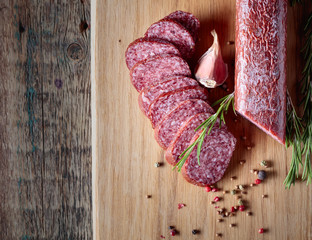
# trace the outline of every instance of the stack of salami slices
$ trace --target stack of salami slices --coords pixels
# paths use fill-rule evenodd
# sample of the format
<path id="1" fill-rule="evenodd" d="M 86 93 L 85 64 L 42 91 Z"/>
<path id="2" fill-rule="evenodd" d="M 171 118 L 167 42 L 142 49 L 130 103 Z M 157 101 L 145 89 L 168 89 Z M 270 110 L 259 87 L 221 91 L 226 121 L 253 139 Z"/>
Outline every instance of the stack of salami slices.
<path id="1" fill-rule="evenodd" d="M 175 165 L 178 163 L 180 154 L 194 141 L 198 138 L 200 131 L 194 131 L 201 123 L 215 112 L 207 102 L 207 90 L 199 85 L 197 81 L 191 77 L 191 71 L 186 61 L 191 58 L 197 40 L 200 23 L 196 17 L 190 13 L 180 11 L 176 11 L 150 26 L 143 37 L 136 40 L 129 45 L 125 53 L 126 63 L 130 71 L 130 77 L 133 85 L 139 93 L 139 105 L 141 110 L 150 120 L 155 132 L 155 137 L 160 146 L 166 150 L 165 157 L 169 164 Z M 200 156 L 200 166 L 197 160 L 196 147 L 186 161 L 182 169 L 182 173 L 186 180 L 196 185 L 205 186 L 212 184 L 221 179 L 228 165 L 236 144 L 236 139 L 227 131 L 226 125 L 214 127 L 210 134 L 205 137 Z"/>

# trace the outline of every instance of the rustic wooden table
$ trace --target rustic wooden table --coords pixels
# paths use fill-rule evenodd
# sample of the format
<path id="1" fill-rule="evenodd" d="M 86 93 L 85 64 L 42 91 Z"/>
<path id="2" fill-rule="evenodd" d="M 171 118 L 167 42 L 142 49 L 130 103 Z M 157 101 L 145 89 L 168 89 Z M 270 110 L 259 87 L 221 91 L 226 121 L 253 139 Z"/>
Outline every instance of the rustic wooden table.
<path id="1" fill-rule="evenodd" d="M 91 97 L 90 64 L 90 0 L 65 1 L 33 0 L 2 0 L 0 4 L 0 34 L 1 38 L 0 53 L 0 175 L 0 239 L 8 240 L 53 239 L 92 239 L 91 140 L 91 111 L 90 107 Z"/>

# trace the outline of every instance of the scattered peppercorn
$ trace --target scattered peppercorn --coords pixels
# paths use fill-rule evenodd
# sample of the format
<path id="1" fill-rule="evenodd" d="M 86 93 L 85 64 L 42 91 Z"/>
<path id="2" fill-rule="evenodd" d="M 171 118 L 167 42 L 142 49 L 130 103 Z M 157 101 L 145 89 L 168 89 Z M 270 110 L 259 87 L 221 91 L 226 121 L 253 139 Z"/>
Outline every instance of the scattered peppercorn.
<path id="1" fill-rule="evenodd" d="M 250 173 L 254 173 L 255 170 L 251 169 L 250 172 Z"/>
<path id="2" fill-rule="evenodd" d="M 258 231 L 259 235 L 260 234 L 264 233 L 264 229 L 262 228 L 261 227 Z"/>
<path id="3" fill-rule="evenodd" d="M 258 172 L 258 177 L 260 180 L 264 180 L 266 177 L 267 176 L 265 171 L 261 170 Z"/>
<path id="4" fill-rule="evenodd" d="M 214 202 L 216 202 L 220 201 L 220 198 L 219 197 L 215 197 L 214 200 Z"/>
<path id="5" fill-rule="evenodd" d="M 227 45 L 232 45 L 236 42 L 232 41 L 229 41 L 228 40 Z"/>
<path id="6" fill-rule="evenodd" d="M 234 224 L 229 224 L 229 228 L 230 226 L 231 228 L 237 226 Z"/>
<path id="7" fill-rule="evenodd" d="M 175 236 L 176 234 L 176 230 L 171 230 L 170 233 L 171 236 Z"/>
<path id="8" fill-rule="evenodd" d="M 199 233 L 201 231 L 194 229 L 192 231 L 193 236 L 194 235 L 195 235 Z"/>
<path id="9" fill-rule="evenodd" d="M 247 138 L 246 136 L 241 136 L 241 139 L 245 141 Z"/>
<path id="10" fill-rule="evenodd" d="M 146 195 L 146 198 L 151 198 L 151 195 Z"/>
<path id="11" fill-rule="evenodd" d="M 164 239 L 166 238 L 162 235 L 160 235 L 160 238 Z"/>
<path id="12" fill-rule="evenodd" d="M 263 193 L 262 198 L 266 198 L 268 196 L 264 194 Z"/>
<path id="13" fill-rule="evenodd" d="M 184 203 L 179 203 L 178 205 L 178 209 L 180 209 L 186 206 L 185 205 Z"/>
<path id="14" fill-rule="evenodd" d="M 256 183 L 257 185 L 261 183 L 261 180 L 260 179 L 256 179 L 255 181 L 255 185 Z"/>
<path id="15" fill-rule="evenodd" d="M 247 146 L 246 148 L 247 150 L 251 150 L 252 147 L 251 146 Z"/>
<path id="16" fill-rule="evenodd" d="M 206 192 L 210 192 L 211 191 L 211 187 L 208 186 L 205 188 Z"/>
<path id="17" fill-rule="evenodd" d="M 232 181 L 236 179 L 237 178 L 234 176 L 229 179 Z"/>
<path id="18" fill-rule="evenodd" d="M 243 191 L 240 193 L 244 194 L 247 194 L 247 191 Z"/>
<path id="19" fill-rule="evenodd" d="M 238 206 L 234 206 L 234 209 L 237 210 L 240 208 Z"/>
<path id="20" fill-rule="evenodd" d="M 225 212 L 225 216 L 228 217 L 229 215 L 229 213 L 227 212 Z"/>
<path id="21" fill-rule="evenodd" d="M 223 219 L 219 219 L 216 221 L 221 222 L 223 221 Z"/>
<path id="22" fill-rule="evenodd" d="M 223 194 L 225 194 L 229 191 L 223 191 Z"/>
<path id="23" fill-rule="evenodd" d="M 255 185 L 252 183 L 249 185 L 252 187 Z"/>
<path id="24" fill-rule="evenodd" d="M 159 162 L 155 162 L 154 165 L 156 168 L 160 167 L 160 163 Z"/>
<path id="25" fill-rule="evenodd" d="M 234 189 L 235 190 L 231 190 L 231 195 L 235 195 L 236 194 L 236 190 Z"/>
<path id="26" fill-rule="evenodd" d="M 256 175 L 257 175 L 259 171 L 258 170 L 254 170 L 253 174 L 254 173 Z"/>
<path id="27" fill-rule="evenodd" d="M 260 165 L 266 167 L 268 166 L 268 163 L 264 160 L 262 161 L 261 161 Z"/>
<path id="28" fill-rule="evenodd" d="M 253 214 L 251 212 L 247 212 L 246 214 L 247 216 L 251 216 Z"/>
<path id="29" fill-rule="evenodd" d="M 222 234 L 220 233 L 216 233 L 216 237 L 222 237 Z"/>
<path id="30" fill-rule="evenodd" d="M 167 227 L 170 229 L 174 229 L 176 227 L 172 226 Z"/>
<path id="31" fill-rule="evenodd" d="M 244 160 L 242 160 L 238 163 L 241 165 L 245 164 L 246 161 Z"/>
<path id="32" fill-rule="evenodd" d="M 212 202 L 211 200 L 210 204 L 214 204 L 213 200 Z"/>
<path id="33" fill-rule="evenodd" d="M 238 203 L 240 206 L 243 205 L 243 201 L 240 199 L 238 202 Z"/>
<path id="34" fill-rule="evenodd" d="M 239 206 L 239 210 L 242 211 L 246 210 L 245 209 L 245 207 L 246 206 L 243 205 Z"/>
<path id="35" fill-rule="evenodd" d="M 231 208 L 231 211 L 232 213 L 236 211 L 233 205 Z"/>
<path id="36" fill-rule="evenodd" d="M 239 189 L 239 185 L 237 185 L 234 187 L 238 190 Z"/>
<path id="37" fill-rule="evenodd" d="M 210 191 L 215 192 L 219 191 L 218 190 L 218 188 L 214 188 Z"/>
<path id="38" fill-rule="evenodd" d="M 235 198 L 237 199 L 241 199 L 241 196 L 239 195 Z"/>
<path id="39" fill-rule="evenodd" d="M 245 189 L 243 185 L 239 185 L 239 189 L 242 190 L 244 190 Z"/>

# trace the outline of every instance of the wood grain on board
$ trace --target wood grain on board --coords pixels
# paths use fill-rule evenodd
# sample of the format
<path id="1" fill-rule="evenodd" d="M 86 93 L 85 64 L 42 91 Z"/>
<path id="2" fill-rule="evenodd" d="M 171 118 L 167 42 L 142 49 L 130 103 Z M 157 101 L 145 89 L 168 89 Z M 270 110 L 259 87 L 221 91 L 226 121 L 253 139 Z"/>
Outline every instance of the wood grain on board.
<path id="1" fill-rule="evenodd" d="M 16 239 L 27 240 L 34 239 L 92 239 L 91 157 L 91 111 L 90 107 L 91 97 L 90 64 L 90 2 L 81 0 L 67 1 L 11 0 L 13 1 L 0 1 L 0 34 L 1 38 L 0 53 L 0 156 L 0 239 Z"/>
<path id="2" fill-rule="evenodd" d="M 226 45 L 227 41 L 234 41 L 235 19 L 235 1 L 222 0 L 218 1 L 195 0 L 187 1 L 159 0 L 136 1 L 124 0 L 117 1 L 109 0 L 101 1 L 93 0 L 92 17 L 94 22 L 92 30 L 93 75 L 92 79 L 93 89 L 93 149 L 94 165 L 93 169 L 94 213 L 94 235 L 96 239 L 160 239 L 161 234 L 168 239 L 214 239 L 216 233 L 223 233 L 223 239 L 312 239 L 312 195 L 311 186 L 307 186 L 299 181 L 289 190 L 285 190 L 283 183 L 291 161 L 291 152 L 247 121 L 238 116 L 234 122 L 235 117 L 231 114 L 227 116 L 228 129 L 238 138 L 238 144 L 230 165 L 224 177 L 217 185 L 221 190 L 231 190 L 238 184 L 248 185 L 256 179 L 255 175 L 250 173 L 249 169 L 261 169 L 259 163 L 263 160 L 270 162 L 271 167 L 267 168 L 268 178 L 261 184 L 255 187 L 246 187 L 247 194 L 241 196 L 247 208 L 246 212 L 238 212 L 235 217 L 227 217 L 220 224 L 216 221 L 220 217 L 216 212 L 215 205 L 209 204 L 215 196 L 222 196 L 222 201 L 216 204 L 229 210 L 231 206 L 239 204 L 236 197 L 229 194 L 215 193 L 206 193 L 203 188 L 197 187 L 188 183 L 164 161 L 163 152 L 154 139 L 151 125 L 141 112 L 137 103 L 138 94 L 131 84 L 124 57 L 124 53 L 129 43 L 142 36 L 150 25 L 175 10 L 183 10 L 191 12 L 201 20 L 201 27 L 195 55 L 191 62 L 192 68 L 197 59 L 205 52 L 212 42 L 211 30 L 217 29 L 224 58 L 229 65 L 230 75 L 227 82 L 230 91 L 233 91 L 233 77 L 234 45 Z M 296 82 L 302 68 L 302 60 L 299 54 L 303 42 L 302 31 L 304 22 L 311 7 L 307 7 L 309 1 L 305 1 L 305 6 L 288 7 L 288 71 L 288 86 L 292 95 L 296 99 Z M 228 93 L 221 89 L 211 90 L 209 98 L 211 102 Z M 180 233 L 174 237 L 169 237 L 168 225 L 174 225 Z M 192 229 L 200 229 L 200 235 L 192 235 Z M 162 166 L 158 168 L 153 167 L 155 162 L 163 162 Z M 265 234 L 258 234 L 258 228 L 265 228 Z M 178 210 L 178 203 L 186 203 L 185 207 Z M 247 161 L 243 166 L 238 163 L 242 160 Z M 252 212 L 252 216 L 246 216 L 247 211 Z M 232 228 L 228 227 L 231 223 L 237 225 Z M 232 182 L 230 176 L 237 176 Z M 264 193 L 267 197 L 261 198 Z"/>

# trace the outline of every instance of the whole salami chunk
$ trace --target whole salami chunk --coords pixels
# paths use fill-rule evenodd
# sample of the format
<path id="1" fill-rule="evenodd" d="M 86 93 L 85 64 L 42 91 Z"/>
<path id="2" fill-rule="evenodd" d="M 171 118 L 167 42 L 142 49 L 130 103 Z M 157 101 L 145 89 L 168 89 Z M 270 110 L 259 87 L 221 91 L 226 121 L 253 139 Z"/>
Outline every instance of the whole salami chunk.
<path id="1" fill-rule="evenodd" d="M 155 138 L 159 144 L 162 148 L 166 149 L 174 138 L 176 133 L 183 124 L 189 118 L 199 113 L 207 112 L 212 114 L 215 112 L 208 103 L 200 99 L 191 99 L 182 102 L 169 113 L 164 118 L 154 130 Z"/>
<path id="2" fill-rule="evenodd" d="M 199 159 L 200 165 L 198 164 L 197 153 L 197 147 L 195 147 L 190 155 L 187 159 L 181 170 L 182 174 L 187 181 L 195 185 L 200 186 L 205 186 L 213 184 L 219 181 L 223 176 L 228 166 L 233 153 L 235 149 L 236 141 L 235 137 L 231 133 L 227 131 L 225 124 L 220 129 L 218 125 L 215 125 L 209 135 L 206 134 L 201 150 Z M 198 132 L 189 143 L 192 144 L 199 136 L 201 132 Z"/>
<path id="3" fill-rule="evenodd" d="M 173 139 L 165 152 L 165 158 L 169 164 L 174 165 L 178 164 L 179 158 L 179 157 L 182 153 L 189 145 L 190 141 L 191 141 L 195 134 L 195 129 L 208 118 L 213 114 L 209 112 L 205 112 L 207 113 L 200 113 L 190 117 L 183 124 L 175 135 Z"/>
<path id="4" fill-rule="evenodd" d="M 254 0 L 236 0 L 236 36 L 235 45 L 236 49 L 235 82 L 235 108 L 239 113 L 252 122 L 279 142 L 285 145 L 286 119 L 286 23 L 287 0 L 262 0 L 258 1 Z"/>
<path id="5" fill-rule="evenodd" d="M 130 43 L 125 53 L 126 64 L 127 64 L 128 69 L 131 69 L 136 63 L 153 56 L 163 54 L 170 54 L 174 55 L 181 56 L 181 55 L 178 49 L 172 44 L 166 41 L 158 39 L 150 39 L 150 40 L 142 38 L 140 38 Z"/>
<path id="6" fill-rule="evenodd" d="M 207 100 L 207 90 L 201 87 L 197 86 L 193 86 L 191 87 L 187 87 L 177 90 L 172 91 L 161 95 L 156 99 L 154 101 L 150 106 L 149 108 L 149 112 L 148 116 L 151 121 L 152 125 L 153 128 L 158 127 L 157 126 L 168 113 L 181 102 L 190 99 L 198 99 Z"/>
<path id="7" fill-rule="evenodd" d="M 147 38 L 158 38 L 166 40 L 176 46 L 180 52 L 183 58 L 188 59 L 192 56 L 195 50 L 195 42 L 189 31 L 187 29 L 177 22 L 172 20 L 160 20 L 149 27 L 145 34 L 146 39 Z"/>
<path id="8" fill-rule="evenodd" d="M 198 86 L 198 82 L 194 79 L 188 77 L 180 76 L 174 76 L 168 78 L 162 82 L 160 83 L 155 84 L 142 90 L 139 95 L 138 102 L 139 100 L 139 106 L 143 113 L 144 113 L 147 117 L 150 104 L 159 96 L 164 93 L 179 89 L 188 86 Z"/>
<path id="9" fill-rule="evenodd" d="M 167 77 L 172 76 L 180 75 L 185 76 L 191 76 L 191 71 L 186 61 L 180 57 L 173 55 L 165 54 L 163 55 L 159 55 L 152 57 L 146 59 L 134 65 L 130 72 L 130 76 L 132 83 L 137 90 L 140 91 L 146 87 L 164 81 Z"/>
<path id="10" fill-rule="evenodd" d="M 200 26 L 200 22 L 193 14 L 186 12 L 178 10 L 170 14 L 163 19 L 170 19 L 175 21 L 179 23 L 185 27 L 191 34 L 195 42 L 196 42 L 198 38 L 198 34 Z"/>

